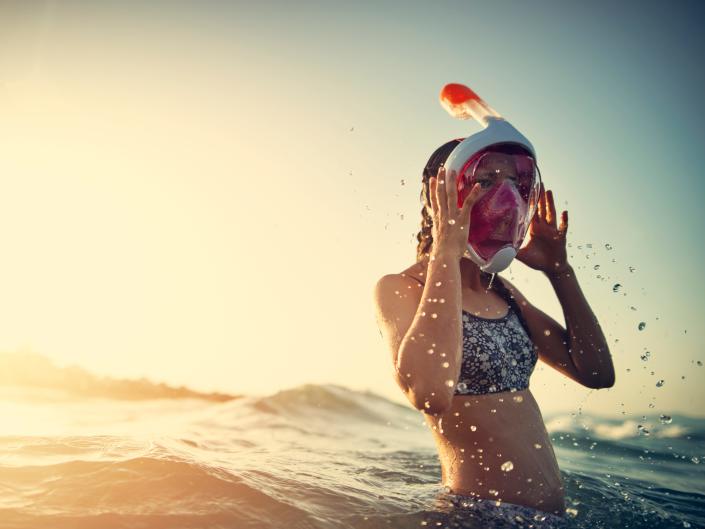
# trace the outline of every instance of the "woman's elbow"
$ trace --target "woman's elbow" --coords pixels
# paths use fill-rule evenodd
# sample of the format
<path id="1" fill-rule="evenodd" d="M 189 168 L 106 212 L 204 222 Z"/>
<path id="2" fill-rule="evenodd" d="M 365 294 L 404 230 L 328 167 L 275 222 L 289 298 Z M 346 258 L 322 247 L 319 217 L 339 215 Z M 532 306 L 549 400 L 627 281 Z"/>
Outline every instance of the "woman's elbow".
<path id="1" fill-rule="evenodd" d="M 599 378 L 593 378 L 589 380 L 581 382 L 583 385 L 591 389 L 607 389 L 613 387 L 615 383 L 615 378 L 614 374 L 612 374 L 607 376 Z"/>

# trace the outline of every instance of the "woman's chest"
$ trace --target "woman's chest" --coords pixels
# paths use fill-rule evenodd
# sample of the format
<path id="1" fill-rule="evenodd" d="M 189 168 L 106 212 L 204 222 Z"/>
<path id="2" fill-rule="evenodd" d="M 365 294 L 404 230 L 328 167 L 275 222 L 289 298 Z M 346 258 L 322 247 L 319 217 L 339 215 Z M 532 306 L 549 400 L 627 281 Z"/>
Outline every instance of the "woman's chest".
<path id="1" fill-rule="evenodd" d="M 463 312 L 463 332 L 462 345 L 464 370 L 475 369 L 484 371 L 500 369 L 513 370 L 533 367 L 537 359 L 537 354 L 533 343 L 522 325 L 514 313 L 510 311 L 505 318 L 494 320 L 479 319 Z"/>

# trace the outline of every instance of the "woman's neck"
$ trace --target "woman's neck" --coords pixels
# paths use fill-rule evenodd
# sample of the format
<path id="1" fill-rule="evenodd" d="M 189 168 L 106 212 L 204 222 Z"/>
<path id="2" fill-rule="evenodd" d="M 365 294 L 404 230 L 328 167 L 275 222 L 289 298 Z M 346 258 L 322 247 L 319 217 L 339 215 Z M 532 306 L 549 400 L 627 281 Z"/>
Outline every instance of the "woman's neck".
<path id="1" fill-rule="evenodd" d="M 469 290 L 479 294 L 484 294 L 489 288 L 490 283 L 492 279 L 492 274 L 488 274 L 481 271 L 477 264 L 467 258 L 464 257 L 460 259 L 460 264 L 461 286 L 462 290 Z M 430 258 L 426 256 L 422 260 L 422 265 L 425 272 Z"/>

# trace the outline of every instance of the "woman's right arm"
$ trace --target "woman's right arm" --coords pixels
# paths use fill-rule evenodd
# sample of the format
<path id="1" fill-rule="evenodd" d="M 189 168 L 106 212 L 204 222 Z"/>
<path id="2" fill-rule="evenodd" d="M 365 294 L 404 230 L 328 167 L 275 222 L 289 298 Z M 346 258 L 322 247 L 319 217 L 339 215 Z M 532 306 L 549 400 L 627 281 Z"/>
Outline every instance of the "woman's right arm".
<path id="1" fill-rule="evenodd" d="M 431 252 L 423 290 L 407 331 L 400 343 L 395 361 L 395 369 L 399 377 L 408 384 L 408 398 L 416 408 L 430 414 L 442 413 L 450 406 L 460 371 L 462 358 L 462 303 L 460 269 L 460 256 L 443 248 Z M 421 285 L 414 282 L 417 289 L 421 290 Z"/>
<path id="2" fill-rule="evenodd" d="M 462 296 L 460 272 L 460 261 L 466 245 L 470 211 L 479 194 L 479 186 L 466 197 L 461 208 L 457 208 L 457 196 L 455 186 L 444 186 L 445 172 L 440 170 L 438 184 L 432 179 L 432 201 L 434 216 L 434 242 L 421 295 L 408 295 L 411 289 L 420 289 L 420 284 L 400 275 L 392 274 L 385 276 L 378 281 L 375 290 L 378 323 L 392 351 L 397 381 L 412 404 L 418 409 L 430 414 L 441 413 L 450 407 L 461 367 L 462 355 Z"/>

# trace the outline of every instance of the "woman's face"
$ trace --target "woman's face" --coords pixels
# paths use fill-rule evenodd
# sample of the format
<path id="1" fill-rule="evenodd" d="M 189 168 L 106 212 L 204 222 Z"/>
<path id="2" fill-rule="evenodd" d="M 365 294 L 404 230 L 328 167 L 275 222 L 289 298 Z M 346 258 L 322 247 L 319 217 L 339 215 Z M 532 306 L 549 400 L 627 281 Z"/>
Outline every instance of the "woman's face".
<path id="1" fill-rule="evenodd" d="M 508 179 L 514 183 L 517 188 L 520 184 L 517 169 L 512 156 L 501 153 L 488 152 L 484 155 L 475 169 L 475 174 L 471 181 L 466 182 L 462 181 L 456 181 L 456 185 L 458 200 L 458 208 L 462 207 L 462 203 L 471 190 L 472 186 L 476 182 L 480 184 L 480 198 L 497 184 L 503 180 Z M 432 216 L 432 209 L 430 204 L 426 204 L 426 209 L 429 215 Z M 427 196 L 431 197 L 431 192 L 430 183 L 426 182 L 429 187 Z"/>
<path id="2" fill-rule="evenodd" d="M 466 176 L 467 180 L 459 182 L 458 204 L 462 205 L 463 201 L 472 189 L 472 186 L 476 183 L 480 184 L 480 192 L 478 200 L 497 184 L 504 180 L 510 180 L 515 186 L 519 186 L 519 179 L 513 157 L 506 154 L 495 152 L 491 152 L 484 155 L 478 163 L 474 173 Z"/>

